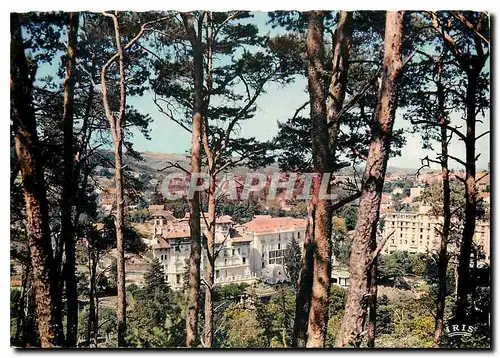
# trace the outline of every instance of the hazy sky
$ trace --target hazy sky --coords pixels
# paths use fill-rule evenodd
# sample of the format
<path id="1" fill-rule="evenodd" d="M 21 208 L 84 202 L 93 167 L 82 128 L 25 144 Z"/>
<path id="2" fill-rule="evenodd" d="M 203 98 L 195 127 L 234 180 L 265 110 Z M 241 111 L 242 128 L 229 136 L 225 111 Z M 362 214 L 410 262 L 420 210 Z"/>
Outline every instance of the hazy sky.
<path id="1" fill-rule="evenodd" d="M 308 100 L 308 95 L 305 91 L 307 80 L 303 78 L 294 83 L 284 87 L 274 84 L 267 84 L 265 93 L 257 100 L 258 109 L 254 118 L 246 121 L 241 126 L 242 132 L 247 136 L 254 136 L 260 140 L 271 140 L 278 132 L 278 121 L 282 122 L 292 117 L 296 109 Z M 176 124 L 170 121 L 158 112 L 151 99 L 152 95 L 147 93 L 144 97 L 130 99 L 129 103 L 134 105 L 143 112 L 150 114 L 153 119 L 151 126 L 151 141 L 147 140 L 140 134 L 135 135 L 135 141 L 136 149 L 143 151 L 152 151 L 174 153 L 183 153 L 190 149 L 190 134 Z M 420 159 L 428 155 L 433 159 L 433 153 L 429 151 L 424 151 L 421 147 L 420 137 L 407 131 L 407 143 L 402 149 L 400 157 L 390 159 L 389 165 L 398 167 L 411 168 L 418 168 L 421 164 Z M 490 136 L 487 135 L 478 140 L 476 149 L 481 155 L 477 164 L 478 170 L 487 168 L 490 157 Z M 279 32 L 266 25 L 267 13 L 255 13 L 255 17 L 251 21 L 259 26 L 261 34 L 269 32 L 273 35 Z M 465 157 L 464 143 L 454 139 L 451 143 L 450 152 L 461 159 Z M 483 120 L 482 124 L 478 123 L 476 131 L 477 135 L 490 128 L 489 111 Z M 402 109 L 397 111 L 395 129 L 403 128 L 408 129 L 410 125 L 402 119 Z M 453 113 L 452 118 L 453 124 L 458 125 L 463 124 L 459 113 Z M 451 160 L 450 165 L 456 168 L 460 168 L 459 164 Z"/>
<path id="2" fill-rule="evenodd" d="M 260 140 L 271 140 L 278 132 L 278 121 L 282 122 L 292 117 L 296 109 L 308 100 L 308 95 L 305 91 L 307 80 L 301 77 L 296 82 L 284 87 L 274 84 L 267 84 L 265 88 L 266 93 L 261 95 L 256 102 L 258 109 L 254 118 L 243 122 L 240 129 L 247 137 L 253 136 Z M 136 150 L 172 153 L 184 153 L 190 149 L 190 134 L 175 123 L 169 120 L 158 111 L 152 100 L 152 92 L 145 92 L 144 97 L 130 97 L 126 100 L 141 112 L 150 115 L 153 120 L 150 127 L 151 140 L 146 140 L 140 132 L 134 131 L 134 142 Z M 433 158 L 435 154 L 421 149 L 420 136 L 410 134 L 409 128 L 410 124 L 404 121 L 402 117 L 402 110 L 398 109 L 396 117 L 395 129 L 407 129 L 407 143 L 402 149 L 400 157 L 390 159 L 389 165 L 398 167 L 411 168 L 417 168 L 421 166 L 420 159 L 428 155 Z M 477 170 L 486 169 L 490 158 L 490 136 L 486 135 L 478 141 L 476 149 L 481 155 L 477 163 Z M 272 29 L 267 24 L 267 13 L 257 12 L 254 18 L 247 21 L 257 24 L 261 34 L 269 33 L 274 36 L 281 30 Z M 451 143 L 450 153 L 462 159 L 465 157 L 464 143 L 455 139 Z M 477 136 L 490 128 L 489 111 L 483 119 L 483 124 L 478 123 L 476 132 Z M 38 74 L 45 75 L 55 70 L 57 65 L 53 63 L 52 65 L 42 66 Z M 464 121 L 460 119 L 461 114 L 455 112 L 452 116 L 453 125 L 462 125 Z M 455 161 L 450 161 L 450 165 L 455 168 L 461 168 Z M 436 144 L 435 149 L 440 148 Z"/>

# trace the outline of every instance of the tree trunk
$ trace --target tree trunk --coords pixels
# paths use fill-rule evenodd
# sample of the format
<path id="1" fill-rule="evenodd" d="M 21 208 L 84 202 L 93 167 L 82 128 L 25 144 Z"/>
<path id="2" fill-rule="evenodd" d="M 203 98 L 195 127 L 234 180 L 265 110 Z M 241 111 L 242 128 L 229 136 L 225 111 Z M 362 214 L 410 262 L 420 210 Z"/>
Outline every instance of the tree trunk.
<path id="1" fill-rule="evenodd" d="M 296 311 L 292 341 L 292 346 L 297 347 L 303 347 L 307 345 L 307 336 L 311 306 L 314 276 L 314 257 L 316 249 L 314 240 L 319 190 L 321 178 L 315 177 L 313 183 L 313 190 L 312 197 L 308 204 L 308 214 L 306 232 L 302 254 L 301 267 L 297 288 Z M 324 48 L 323 47 L 323 13 L 318 11 L 308 13 L 307 53 L 309 61 L 308 68 L 309 89 L 311 104 L 311 119 L 314 123 L 315 115 L 320 122 L 322 116 L 326 123 L 326 112 L 324 90 L 318 88 L 324 88 L 322 79 L 323 71 Z M 313 137 L 316 133 L 313 125 L 311 131 L 311 136 Z"/>
<path id="2" fill-rule="evenodd" d="M 377 315 L 376 311 L 377 305 L 377 297 L 378 289 L 377 278 L 378 272 L 377 267 L 378 259 L 378 255 L 372 258 L 373 260 L 369 272 L 369 288 L 370 300 L 368 310 L 369 310 L 368 319 L 368 324 L 367 345 L 370 349 L 375 347 L 376 328 L 376 321 Z M 371 247 L 373 253 L 377 248 L 376 232 L 374 232 L 371 242 Z"/>
<path id="3" fill-rule="evenodd" d="M 473 70 L 468 72 L 468 78 L 466 100 L 466 124 L 467 128 L 465 145 L 466 149 L 465 186 L 465 197 L 466 201 L 465 210 L 465 220 L 462 241 L 459 258 L 457 296 L 455 318 L 456 323 L 462 324 L 466 324 L 468 307 L 467 298 L 470 291 L 469 270 L 471 252 L 476 222 L 476 198 L 477 196 L 475 178 L 476 172 L 476 153 L 475 149 L 476 135 L 476 95 L 478 83 L 477 82 L 480 71 Z"/>
<path id="4" fill-rule="evenodd" d="M 93 244 L 88 247 L 89 265 L 90 286 L 89 293 L 89 309 L 87 325 L 87 336 L 86 338 L 88 346 L 91 347 L 91 343 L 96 335 L 98 326 L 96 310 L 96 298 L 97 294 L 96 290 L 98 253 L 96 251 L 95 243 L 91 243 Z M 95 341 L 93 346 L 97 347 L 97 341 Z"/>
<path id="5" fill-rule="evenodd" d="M 448 166 L 448 143 L 447 126 L 449 125 L 445 111 L 445 98 L 444 89 L 441 80 L 442 63 L 437 63 L 438 77 L 437 90 L 439 117 L 439 122 L 441 126 L 441 164 L 443 187 L 443 225 L 442 229 L 438 261 L 438 292 L 436 302 L 436 309 L 434 339 L 434 347 L 439 347 L 444 326 L 444 316 L 446 295 L 448 259 L 447 247 L 449 239 L 449 235 L 451 223 L 451 201 L 450 186 Z"/>
<path id="6" fill-rule="evenodd" d="M 189 260 L 189 277 L 188 298 L 186 320 L 186 347 L 195 347 L 197 339 L 200 303 L 200 277 L 201 243 L 200 204 L 200 195 L 197 191 L 188 203 L 190 211 L 190 236 L 191 244 Z M 194 98 L 194 104 L 192 130 L 191 161 L 191 175 L 201 173 L 201 134 L 204 108 L 203 101 L 203 60 L 200 40 L 195 32 L 193 19 L 188 13 L 181 14 L 186 30 L 189 35 L 192 48 L 193 58 Z"/>
<path id="7" fill-rule="evenodd" d="M 318 201 L 319 181 L 315 181 L 313 188 L 313 197 L 308 205 L 308 221 L 302 259 L 301 270 L 298 287 L 292 346 L 297 347 L 302 347 L 306 345 L 306 332 L 310 331 L 309 345 L 314 346 L 322 346 L 324 340 L 327 316 L 326 307 L 322 299 L 328 298 L 329 284 L 329 278 L 331 274 L 331 247 L 330 243 L 332 207 L 328 201 Z M 316 147 L 318 163 L 315 163 L 315 172 L 320 173 L 331 172 L 333 168 L 325 166 L 320 162 L 331 164 L 335 155 L 335 142 L 340 126 L 340 113 L 342 109 L 347 81 L 349 46 L 351 31 L 351 14 L 342 10 L 340 14 L 336 34 L 334 53 L 332 64 L 332 76 L 326 108 L 324 107 L 325 99 L 319 88 L 324 85 L 321 79 L 323 71 L 323 35 L 322 14 L 316 13 L 311 16 L 321 16 L 321 20 L 315 17 L 308 33 L 311 37 L 308 42 L 311 46 L 308 53 L 310 57 L 310 83 L 314 88 L 310 87 L 312 95 L 311 117 L 317 120 L 311 137 L 316 139 Z M 311 312 L 311 300 L 313 293 L 314 276 L 316 279 L 316 300 L 315 310 Z M 322 253 L 319 257 L 314 254 L 318 246 L 313 239 L 317 234 L 320 239 Z M 324 134 L 328 131 L 329 135 L 330 147 L 325 143 Z M 324 224 L 316 225 L 317 220 L 321 220 Z M 314 275 L 316 257 L 318 265 Z M 320 238 L 328 237 L 328 243 Z M 313 322 L 313 326 L 309 328 L 309 322 Z M 324 281 L 327 274 L 328 279 Z"/>
<path id="8" fill-rule="evenodd" d="M 306 341 L 307 326 L 310 308 L 310 303 L 312 291 L 313 275 L 314 249 L 313 244 L 314 222 L 315 212 L 319 190 L 320 183 L 319 178 L 315 178 L 313 184 L 313 192 L 312 197 L 308 204 L 308 212 L 306 230 L 302 252 L 301 265 L 297 287 L 295 315 L 292 339 L 292 347 L 305 347 Z"/>
<path id="9" fill-rule="evenodd" d="M 76 347 L 77 342 L 78 322 L 78 301 L 76 275 L 76 263 L 75 240 L 72 222 L 72 202 L 74 192 L 73 161 L 73 109 L 74 87 L 75 80 L 73 72 L 75 67 L 77 36 L 79 21 L 79 13 L 69 13 L 68 55 L 66 69 L 66 75 L 64 81 L 64 109 L 63 113 L 64 149 L 64 181 L 61 205 L 61 237 L 65 247 L 65 253 L 66 259 L 64 273 L 65 273 L 67 308 L 67 322 L 66 347 Z"/>
<path id="10" fill-rule="evenodd" d="M 352 13 L 345 11 L 340 11 L 337 28 L 335 34 L 335 46 L 333 50 L 332 71 L 332 76 L 329 88 L 329 93 L 327 101 L 327 120 L 330 127 L 329 129 L 331 142 L 332 158 L 335 158 L 335 143 L 340 127 L 341 119 L 339 115 L 343 107 L 348 79 L 350 44 L 352 33 Z"/>
<path id="11" fill-rule="evenodd" d="M 403 31 L 403 12 L 397 12 L 387 11 L 386 21 L 383 69 L 376 110 L 376 120 L 372 129 L 372 135 L 370 147 L 362 182 L 362 193 L 360 201 L 357 222 L 351 250 L 349 270 L 350 278 L 348 294 L 345 312 L 338 337 L 337 346 L 342 347 L 360 347 L 370 298 L 370 274 L 373 251 L 372 241 L 376 232 L 382 191 L 390 148 L 391 137 L 397 104 L 397 90 L 396 81 L 402 67 L 401 54 Z"/>
<path id="12" fill-rule="evenodd" d="M 309 66 L 309 88 L 311 108 L 313 153 L 315 172 L 324 175 L 329 175 L 334 169 L 332 164 L 335 159 L 335 143 L 340 127 L 341 119 L 340 115 L 343 105 L 347 83 L 350 37 L 352 32 L 351 23 L 351 13 L 342 10 L 339 15 L 332 65 L 332 76 L 326 108 L 322 90 L 323 82 L 321 78 L 323 70 L 323 18 L 318 18 L 318 24 L 311 24 L 308 41 L 308 54 L 315 64 Z M 332 218 L 333 210 L 331 201 L 319 199 L 315 210 L 314 239 L 314 268 L 311 307 L 309 315 L 307 338 L 307 347 L 323 347 L 326 335 L 328 316 L 328 303 L 332 265 L 331 260 L 332 246 L 331 248 Z M 318 58 L 314 58 L 315 54 L 319 54 Z M 328 132 L 328 136 L 324 135 Z"/>
<path id="13" fill-rule="evenodd" d="M 125 119 L 126 97 L 125 51 L 121 43 L 121 32 L 117 15 L 115 14 L 103 13 L 108 17 L 112 18 L 114 26 L 115 41 L 117 48 L 117 55 L 114 55 L 103 67 L 101 71 L 101 85 L 103 100 L 106 116 L 110 125 L 114 148 L 115 172 L 115 186 L 116 194 L 115 198 L 116 204 L 115 221 L 117 256 L 117 293 L 118 297 L 117 314 L 117 325 L 118 347 L 125 347 L 126 321 L 125 261 L 124 254 L 124 238 L 123 234 L 124 226 L 124 202 L 122 176 L 122 163 L 123 131 Z M 106 74 L 109 67 L 116 58 L 118 58 L 119 66 L 119 81 L 120 93 L 119 110 L 116 116 L 111 110 L 107 92 Z M 139 37 L 135 36 L 135 40 Z M 134 42 L 129 42 L 129 45 Z"/>
<path id="14" fill-rule="evenodd" d="M 39 333 L 42 347 L 52 347 L 60 345 L 64 339 L 60 315 L 61 309 L 58 299 L 58 279 L 54 274 L 54 269 L 48 211 L 48 207 L 43 169 L 40 159 L 39 146 L 34 109 L 32 105 L 31 96 L 32 83 L 34 78 L 30 78 L 28 66 L 25 56 L 19 14 L 11 14 L 11 115 L 15 128 L 15 142 L 16 152 L 19 160 L 24 189 L 28 227 L 28 236 L 36 299 L 36 309 Z"/>
<path id="15" fill-rule="evenodd" d="M 215 283 L 214 281 L 215 265 L 216 258 L 215 249 L 215 234 L 216 212 L 216 206 L 215 189 L 216 191 L 215 175 L 211 175 L 209 186 L 208 199 L 208 218 L 207 241 L 207 268 L 205 274 L 205 278 L 207 287 L 205 297 L 205 314 L 204 341 L 205 347 L 209 348 L 213 347 L 214 317 L 214 310 L 213 303 Z"/>
<path id="16" fill-rule="evenodd" d="M 309 12 L 307 41 L 308 69 L 308 85 L 311 107 L 311 133 L 314 170 L 319 174 L 321 179 L 323 174 L 331 175 L 332 161 L 329 140 L 323 77 L 324 73 L 323 65 L 324 61 L 323 22 L 324 14 L 319 11 Z M 331 225 L 332 210 L 331 201 L 318 198 L 315 210 L 314 220 L 313 243 L 314 250 L 313 259 L 313 276 L 312 293 L 307 332 L 307 347 L 322 347 L 324 342 L 328 310 L 328 299 L 331 271 Z"/>
<path id="17" fill-rule="evenodd" d="M 125 279 L 124 237 L 123 235 L 124 221 L 124 206 L 122 176 L 122 143 L 121 139 L 116 139 L 114 152 L 115 160 L 115 174 L 116 196 L 116 209 L 115 222 L 117 246 L 117 284 L 118 306 L 117 318 L 118 322 L 118 346 L 122 348 L 125 344 L 126 324 L 126 302 Z"/>

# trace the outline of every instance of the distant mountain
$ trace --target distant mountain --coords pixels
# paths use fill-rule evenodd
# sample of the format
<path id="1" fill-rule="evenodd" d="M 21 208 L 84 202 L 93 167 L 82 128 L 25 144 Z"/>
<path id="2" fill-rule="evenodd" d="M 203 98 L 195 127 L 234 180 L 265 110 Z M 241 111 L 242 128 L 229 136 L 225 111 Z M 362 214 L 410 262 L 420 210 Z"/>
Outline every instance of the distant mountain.
<path id="1" fill-rule="evenodd" d="M 141 153 L 143 160 L 140 161 L 130 157 L 131 156 L 124 155 L 124 164 L 129 166 L 133 171 L 140 172 L 144 172 L 152 175 L 155 177 L 161 177 L 168 173 L 180 170 L 175 168 L 168 168 L 161 172 L 158 170 L 165 168 L 171 163 L 180 165 L 182 168 L 189 169 L 190 159 L 190 154 L 168 153 L 146 151 Z M 389 166 L 387 169 L 387 174 L 396 173 L 400 173 L 415 174 L 418 168 L 406 168 Z M 279 169 L 277 164 L 272 164 L 264 169 L 263 171 L 269 174 L 280 170 Z M 347 167 L 340 170 L 339 174 L 344 175 L 352 175 L 354 172 L 352 167 Z M 244 166 L 239 166 L 234 169 L 235 174 L 245 174 L 249 169 Z M 113 153 L 109 150 L 101 150 L 100 154 L 113 161 Z M 365 166 L 357 166 L 356 170 L 358 174 L 362 174 Z M 440 169 L 423 169 L 421 172 L 435 171 Z"/>

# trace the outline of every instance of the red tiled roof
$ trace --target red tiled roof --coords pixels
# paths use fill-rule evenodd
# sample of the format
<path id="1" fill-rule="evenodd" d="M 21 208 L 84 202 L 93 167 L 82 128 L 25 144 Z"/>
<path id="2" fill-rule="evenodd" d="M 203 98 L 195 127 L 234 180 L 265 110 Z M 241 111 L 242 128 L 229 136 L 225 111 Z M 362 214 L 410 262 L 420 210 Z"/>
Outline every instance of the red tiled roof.
<path id="1" fill-rule="evenodd" d="M 167 240 L 165 238 L 161 237 L 157 237 L 159 243 L 157 244 L 152 245 L 153 249 L 167 249 L 171 247 Z"/>
<path id="2" fill-rule="evenodd" d="M 477 182 L 475 183 L 478 184 L 489 184 L 490 182 L 490 174 L 485 172 L 481 172 L 477 173 L 475 178 Z"/>
<path id="3" fill-rule="evenodd" d="M 187 225 L 183 225 L 181 226 L 177 226 L 170 230 L 165 233 L 164 238 L 168 239 L 189 238 L 190 236 L 190 227 Z"/>
<path id="4" fill-rule="evenodd" d="M 250 232 L 260 232 L 273 231 L 277 229 L 283 230 L 297 228 L 306 228 L 306 220 L 297 218 L 285 217 L 272 217 L 269 215 L 257 215 L 253 220 L 242 225 Z"/>

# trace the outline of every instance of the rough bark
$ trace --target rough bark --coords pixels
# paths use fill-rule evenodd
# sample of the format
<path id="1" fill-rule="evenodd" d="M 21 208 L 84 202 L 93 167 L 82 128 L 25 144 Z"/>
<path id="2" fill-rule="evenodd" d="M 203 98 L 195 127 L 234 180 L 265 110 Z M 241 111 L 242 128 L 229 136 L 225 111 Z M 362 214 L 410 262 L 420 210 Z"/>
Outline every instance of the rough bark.
<path id="1" fill-rule="evenodd" d="M 466 201 L 465 210 L 465 218 L 462 242 L 460 249 L 458 273 L 458 281 L 457 296 L 455 318 L 456 322 L 465 323 L 467 318 L 466 314 L 468 306 L 467 299 L 470 291 L 469 269 L 472 246 L 476 223 L 476 207 L 477 193 L 475 180 L 476 172 L 476 153 L 475 149 L 476 135 L 476 95 L 478 83 L 477 82 L 480 71 L 470 71 L 468 75 L 466 99 L 466 138 L 465 142 L 466 152 L 465 181 L 465 197 Z"/>
<path id="2" fill-rule="evenodd" d="M 126 321 L 126 302 L 125 279 L 124 237 L 123 235 L 124 225 L 124 204 L 122 174 L 122 168 L 123 126 L 126 102 L 126 83 L 124 51 L 121 41 L 121 32 L 117 15 L 103 13 L 107 16 L 112 18 L 114 26 L 115 38 L 118 56 L 120 81 L 120 103 L 117 115 L 113 114 L 110 108 L 107 92 L 107 88 L 106 75 L 109 67 L 116 57 L 115 55 L 104 65 L 101 71 L 101 78 L 103 102 L 107 118 L 110 124 L 114 147 L 115 173 L 114 177 L 116 194 L 115 223 L 117 255 L 117 287 L 118 303 L 117 307 L 118 341 L 118 346 L 121 347 L 125 346 Z"/>
<path id="3" fill-rule="evenodd" d="M 75 81 L 74 76 L 74 72 L 76 57 L 76 53 L 77 35 L 79 23 L 79 13 L 69 13 L 69 20 L 68 49 L 67 55 L 66 74 L 64 81 L 64 100 L 63 123 L 64 141 L 63 145 L 64 159 L 64 183 L 61 201 L 61 237 L 65 247 L 65 253 L 66 259 L 64 273 L 65 273 L 67 308 L 67 321 L 66 346 L 71 347 L 75 347 L 77 343 L 78 317 L 78 303 L 75 259 L 76 261 L 75 242 L 71 211 L 74 191 L 73 162 L 73 110 L 74 88 Z"/>
<path id="4" fill-rule="evenodd" d="M 331 246 L 329 238 L 331 234 L 331 218 L 333 210 L 329 201 L 318 201 L 319 181 L 315 181 L 313 185 L 313 196 L 308 205 L 308 221 L 301 265 L 301 271 L 298 286 L 292 346 L 297 347 L 302 347 L 306 345 L 306 333 L 308 330 L 307 346 L 322 346 L 326 332 L 327 304 L 329 285 L 329 278 L 331 274 Z M 332 75 L 325 109 L 325 99 L 319 88 L 324 85 L 321 79 L 323 71 L 323 36 L 322 13 L 312 14 L 313 18 L 308 36 L 308 46 L 309 66 L 309 80 L 311 99 L 311 117 L 314 122 L 312 136 L 316 152 L 315 172 L 320 174 L 331 172 L 333 168 L 330 164 L 335 156 L 335 141 L 340 127 L 341 115 L 347 82 L 349 47 L 351 32 L 351 14 L 342 10 L 339 16 L 339 20 L 335 36 L 335 44 L 332 65 Z M 320 241 L 320 246 L 313 241 L 317 236 Z M 312 304 L 311 299 L 315 299 L 314 310 L 311 310 Z M 313 295 L 314 282 L 316 282 L 316 291 Z M 324 137 L 327 132 L 329 137 Z M 313 325 L 309 328 L 311 321 Z"/>
<path id="5" fill-rule="evenodd" d="M 322 12 L 314 11 L 309 14 L 307 40 L 308 70 L 308 87 L 310 99 L 311 115 L 311 130 L 314 171 L 321 175 L 331 173 L 332 161 L 329 140 L 323 77 L 324 71 L 323 65 L 324 61 L 323 19 L 324 15 Z M 315 208 L 314 219 L 313 244 L 314 248 L 313 261 L 313 276 L 312 293 L 307 332 L 307 347 L 323 347 L 328 310 L 328 298 L 331 270 L 331 225 L 332 210 L 331 201 L 319 198 Z"/>
<path id="6" fill-rule="evenodd" d="M 376 325 L 376 321 L 377 315 L 376 311 L 377 305 L 377 294 L 378 290 L 377 281 L 377 272 L 378 254 L 374 254 L 377 248 L 376 236 L 375 232 L 372 237 L 371 244 L 371 248 L 374 253 L 373 259 L 369 271 L 369 288 L 370 300 L 368 310 L 368 324 L 367 331 L 368 329 L 367 340 L 367 346 L 371 348 L 375 347 Z"/>
<path id="7" fill-rule="evenodd" d="M 315 178 L 313 185 L 312 199 L 308 203 L 308 212 L 305 236 L 304 240 L 299 277 L 297 284 L 297 289 L 295 315 L 292 339 L 292 347 L 305 347 L 306 341 L 307 326 L 310 308 L 311 292 L 312 294 L 314 251 L 313 240 L 315 212 L 320 185 L 319 178 Z"/>
<path id="8" fill-rule="evenodd" d="M 387 11 L 386 20 L 384 54 L 381 83 L 378 94 L 378 100 L 376 110 L 376 120 L 372 129 L 372 136 L 367 160 L 362 182 L 362 193 L 359 206 L 358 217 L 351 251 L 349 268 L 350 276 L 350 282 L 345 312 L 338 337 L 337 346 L 342 347 L 359 347 L 364 333 L 364 328 L 370 297 L 370 282 L 369 278 L 373 254 L 372 240 L 376 232 L 380 203 L 387 163 L 389 157 L 391 136 L 397 104 L 397 90 L 396 81 L 402 67 L 401 54 L 403 31 L 403 12 L 397 12 Z"/>
<path id="9" fill-rule="evenodd" d="M 436 302 L 436 309 L 434 339 L 434 347 L 439 347 L 444 326 L 444 317 L 446 294 L 446 280 L 448 264 L 448 259 L 447 246 L 449 241 L 449 237 L 451 221 L 451 201 L 450 186 L 448 166 L 448 143 L 447 126 L 449 125 L 445 111 L 445 95 L 443 86 L 440 80 L 441 79 L 442 63 L 438 63 L 437 66 L 438 81 L 437 86 L 437 93 L 439 117 L 439 122 L 441 126 L 441 134 L 440 138 L 441 146 L 441 166 L 443 186 L 443 225 L 441 235 L 438 262 L 438 292 Z"/>
<path id="10" fill-rule="evenodd" d="M 337 137 L 341 121 L 340 114 L 343 107 L 347 85 L 349 64 L 350 41 L 352 34 L 352 13 L 345 11 L 340 11 L 337 28 L 335 34 L 335 45 L 333 50 L 332 71 L 332 76 L 329 88 L 329 93 L 327 101 L 327 120 L 329 124 L 329 128 L 332 152 L 335 150 L 335 141 Z"/>
<path id="11" fill-rule="evenodd" d="M 116 205 L 115 222 L 117 245 L 117 284 L 118 306 L 117 318 L 118 320 L 118 346 L 125 346 L 126 318 L 126 302 L 125 279 L 124 237 L 123 235 L 124 225 L 124 202 L 123 193 L 122 170 L 122 141 L 121 136 L 114 138 L 115 146 L 114 150 L 115 164 L 115 177 L 116 199 Z"/>
<path id="12" fill-rule="evenodd" d="M 11 18 L 11 116 L 15 130 L 15 146 L 20 165 L 20 169 L 23 182 L 27 221 L 28 221 L 28 238 L 35 291 L 36 303 L 36 312 L 41 345 L 43 348 L 58 346 L 64 341 L 60 314 L 61 309 L 58 298 L 58 278 L 55 277 L 49 224 L 48 207 L 43 169 L 40 159 L 39 144 L 37 133 L 35 116 L 31 96 L 31 91 L 34 78 L 30 77 L 28 65 L 25 55 L 19 15 L 14 13 Z"/>
<path id="13" fill-rule="evenodd" d="M 214 302 L 215 284 L 214 280 L 216 255 L 215 250 L 215 231 L 216 209 L 216 202 L 215 193 L 216 187 L 215 180 L 215 176 L 211 176 L 208 194 L 208 211 L 207 250 L 207 262 L 205 276 L 206 287 L 205 296 L 205 315 L 204 338 L 204 344 L 207 349 L 213 347 L 214 335 L 213 337 L 214 327 Z"/>
<path id="14" fill-rule="evenodd" d="M 199 307 L 200 307 L 200 277 L 201 243 L 200 204 L 200 197 L 199 193 L 195 193 L 193 199 L 188 201 L 190 212 L 191 247 L 189 259 L 189 278 L 188 297 L 186 321 L 186 346 L 191 347 L 195 346 L 197 339 Z M 201 172 L 201 134 L 204 108 L 203 101 L 203 62 L 201 44 L 195 31 L 192 17 L 188 14 L 181 14 L 187 32 L 188 32 L 192 48 L 193 58 L 194 98 L 194 104 L 192 130 L 191 161 L 191 174 L 196 174 Z"/>

